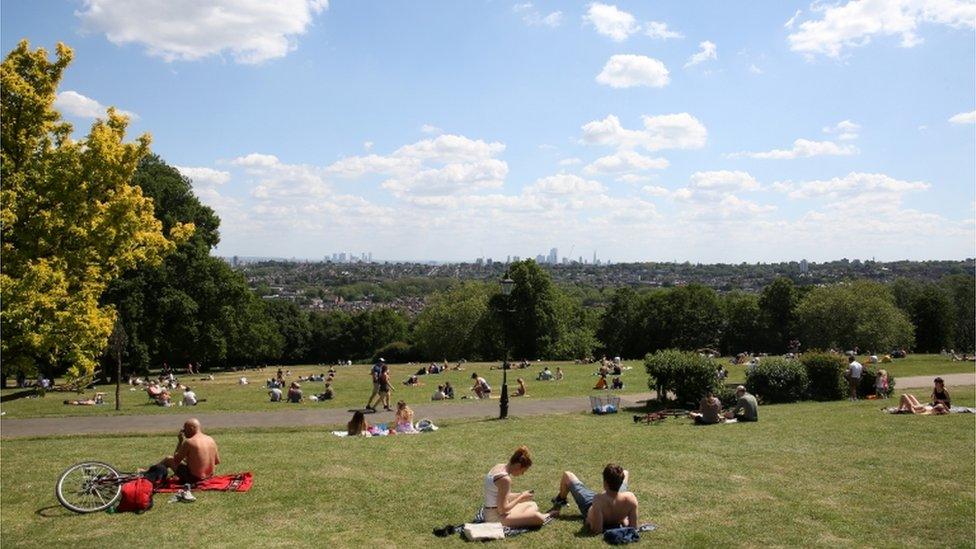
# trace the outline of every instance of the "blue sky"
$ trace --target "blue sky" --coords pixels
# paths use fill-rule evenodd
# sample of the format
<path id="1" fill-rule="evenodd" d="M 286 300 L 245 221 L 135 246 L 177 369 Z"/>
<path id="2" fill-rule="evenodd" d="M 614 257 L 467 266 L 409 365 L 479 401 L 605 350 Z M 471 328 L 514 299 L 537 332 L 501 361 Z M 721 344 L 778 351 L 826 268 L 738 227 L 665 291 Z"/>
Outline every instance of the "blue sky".
<path id="1" fill-rule="evenodd" d="M 859 0 L 822 3 L 767 1 L 565 3 L 561 2 L 464 2 L 184 1 L 92 0 L 85 2 L 3 2 L 0 39 L 8 52 L 22 37 L 49 49 L 62 40 L 77 52 L 62 84 L 57 106 L 81 134 L 108 104 L 133 113 L 132 134 L 151 132 L 154 151 L 193 179 L 197 194 L 223 218 L 219 254 L 318 258 L 337 251 L 370 252 L 378 259 L 470 260 L 476 257 L 534 256 L 556 246 L 562 255 L 634 260 L 724 262 L 849 258 L 920 259 L 973 257 L 976 244 L 976 2 L 957 0 Z"/>

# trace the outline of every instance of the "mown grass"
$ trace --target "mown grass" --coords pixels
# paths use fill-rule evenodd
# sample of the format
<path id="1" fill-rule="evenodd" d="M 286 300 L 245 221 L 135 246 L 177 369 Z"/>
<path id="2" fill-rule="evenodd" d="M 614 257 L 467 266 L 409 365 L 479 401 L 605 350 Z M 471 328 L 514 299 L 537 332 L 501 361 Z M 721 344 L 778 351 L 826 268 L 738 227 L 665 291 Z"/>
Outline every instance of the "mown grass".
<path id="1" fill-rule="evenodd" d="M 645 535 L 646 545 L 691 547 L 752 546 L 973 546 L 976 424 L 972 415 L 930 417 L 880 414 L 877 402 L 831 402 L 762 407 L 760 423 L 696 427 L 684 418 L 653 425 L 634 425 L 629 415 L 600 416 L 577 414 L 519 419 L 445 422 L 438 433 L 373 439 L 337 439 L 326 428 L 305 430 L 231 431 L 214 433 L 221 447 L 223 472 L 254 471 L 256 482 L 248 494 L 198 493 L 194 504 L 167 503 L 168 495 L 156 495 L 156 507 L 146 515 L 73 515 L 58 507 L 52 489 L 61 469 L 79 460 L 97 458 L 131 470 L 171 450 L 176 437 L 148 436 L 88 437 L 4 441 L 0 451 L 2 539 L 9 547 L 82 546 L 214 546 L 428 547 L 457 546 L 457 539 L 441 540 L 430 535 L 433 527 L 468 520 L 482 499 L 482 476 L 492 464 L 505 460 L 517 444 L 526 444 L 533 450 L 536 465 L 515 483 L 516 489 L 536 489 L 540 502 L 552 497 L 560 471 L 570 469 L 595 486 L 604 463 L 615 460 L 632 471 L 631 487 L 641 501 L 641 520 L 657 522 L 660 530 Z M 564 517 L 541 530 L 508 541 L 518 547 L 603 546 L 599 539 L 584 536 L 574 507 Z M 954 389 L 954 401 L 973 406 L 973 387 Z"/>
<path id="2" fill-rule="evenodd" d="M 180 376 L 181 381 L 192 387 L 198 397 L 208 399 L 195 408 L 200 411 L 267 411 L 308 407 L 345 409 L 363 406 L 371 392 L 370 365 L 338 366 L 333 386 L 337 397 L 332 401 L 315 402 L 307 401 L 299 405 L 269 402 L 265 381 L 275 376 L 277 368 L 267 368 L 261 371 L 217 373 L 213 381 L 201 381 L 202 376 Z M 169 414 L 180 413 L 179 407 L 164 408 L 150 403 L 144 390 L 131 391 L 127 385 L 122 388 L 122 408 L 119 413 L 114 410 L 114 385 L 104 385 L 95 390 L 107 393 L 104 406 L 64 406 L 62 400 L 78 398 L 72 393 L 49 392 L 44 398 L 23 398 L 3 403 L 2 408 L 8 418 L 51 416 L 79 416 L 117 414 Z M 598 379 L 593 375 L 599 365 L 578 365 L 571 362 L 547 362 L 533 365 L 526 369 L 513 369 L 508 372 L 509 392 L 514 392 L 516 379 L 520 377 L 526 381 L 529 399 L 552 398 L 600 393 L 591 389 Z M 420 365 L 391 365 L 391 377 L 394 382 L 392 400 L 403 399 L 412 404 L 427 403 L 438 385 L 448 381 L 455 387 L 456 397 L 455 401 L 442 401 L 436 404 L 449 406 L 459 402 L 464 395 L 474 395 L 469 390 L 473 383 L 470 377 L 474 371 L 491 383 L 495 396 L 501 394 L 502 374 L 497 363 L 466 364 L 464 371 L 450 371 L 442 374 L 419 376 L 422 386 L 405 386 L 401 382 L 418 371 Z M 622 379 L 625 384 L 624 393 L 649 391 L 642 361 L 626 362 Z M 299 376 L 326 373 L 329 367 L 304 365 L 281 367 L 292 372 L 287 381 L 297 380 Z M 535 380 L 545 364 L 554 372 L 560 366 L 566 374 L 562 381 L 541 382 Z M 323 382 L 301 383 L 306 398 L 323 390 Z M 182 391 L 172 391 L 174 403 L 181 398 Z M 238 385 L 240 376 L 248 377 L 249 385 Z M 90 389 L 83 394 L 91 397 L 95 391 Z M 16 391 L 7 389 L 1 393 L 5 395 Z"/>
<path id="3" fill-rule="evenodd" d="M 197 407 L 198 411 L 260 411 L 290 409 L 312 406 L 319 408 L 347 408 L 363 406 L 371 390 L 368 365 L 338 367 L 334 385 L 337 395 L 335 400 L 291 405 L 284 403 L 270 403 L 264 385 L 266 378 L 274 377 L 277 367 L 256 371 L 217 373 L 213 381 L 200 381 L 201 376 L 182 376 L 181 380 L 192 387 L 199 397 L 208 400 Z M 8 418 L 134 414 L 180 414 L 179 407 L 163 408 L 150 403 L 144 391 L 132 391 L 124 385 L 121 412 L 114 411 L 114 385 L 101 385 L 96 390 L 108 393 L 104 405 L 89 407 L 65 406 L 61 401 L 78 397 L 72 393 L 49 392 L 45 398 L 24 398 L 3 403 L 0 407 Z M 509 375 L 510 390 L 514 390 L 516 378 L 521 377 L 526 381 L 530 398 L 550 398 L 598 394 L 594 389 L 596 364 L 578 365 L 571 362 L 548 362 L 535 364 L 524 370 L 510 370 Z M 400 382 L 417 371 L 420 365 L 392 365 L 392 378 L 396 382 L 393 400 L 402 398 L 412 404 L 427 403 L 437 385 L 447 381 L 454 385 L 458 396 L 470 395 L 471 373 L 476 371 L 490 382 L 496 395 L 501 391 L 502 371 L 488 369 L 498 363 L 467 364 L 464 371 L 419 377 L 423 385 L 419 387 L 406 387 Z M 938 355 L 912 355 L 885 365 L 892 375 L 899 377 L 976 371 L 972 362 L 952 362 Z M 627 361 L 624 365 L 633 368 L 624 372 L 625 393 L 649 391 L 642 361 Z M 534 380 L 545 364 L 553 371 L 560 366 L 566 373 L 562 382 L 539 382 Z M 291 371 L 290 380 L 327 371 L 328 367 L 305 365 L 282 368 Z M 744 366 L 729 366 L 725 360 L 729 370 L 728 383 L 739 383 L 745 380 Z M 322 382 L 302 383 L 306 396 L 320 392 L 324 386 Z M 245 375 L 251 384 L 242 387 L 237 380 Z M 0 394 L 9 395 L 19 391 L 7 388 Z M 457 404 L 457 400 L 437 403 L 446 406 Z M 173 391 L 174 402 L 179 399 L 182 391 Z M 84 394 L 91 397 L 95 390 L 87 390 Z"/>

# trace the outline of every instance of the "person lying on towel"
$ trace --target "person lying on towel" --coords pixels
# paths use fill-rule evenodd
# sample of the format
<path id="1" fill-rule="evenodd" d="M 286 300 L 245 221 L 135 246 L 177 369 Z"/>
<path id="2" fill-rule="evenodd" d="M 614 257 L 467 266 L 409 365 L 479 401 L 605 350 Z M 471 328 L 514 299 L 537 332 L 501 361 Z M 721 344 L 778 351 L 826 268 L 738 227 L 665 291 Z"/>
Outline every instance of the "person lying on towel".
<path id="1" fill-rule="evenodd" d="M 607 529 L 627 526 L 636 528 L 638 524 L 638 502 L 636 496 L 628 490 L 629 473 L 619 465 L 611 463 L 606 465 L 603 471 L 603 492 L 599 494 L 586 487 L 574 473 L 565 470 L 560 480 L 558 495 L 552 499 L 554 506 L 552 513 L 557 515 L 562 507 L 567 505 L 567 496 L 572 495 L 584 520 L 585 525 L 592 534 L 599 534 Z"/>
<path id="2" fill-rule="evenodd" d="M 183 427 L 178 434 L 178 443 L 173 456 L 167 456 L 159 463 L 150 467 L 146 472 L 144 476 L 155 484 L 160 482 L 166 478 L 169 470 L 173 470 L 182 483 L 195 484 L 212 476 L 216 466 L 220 461 L 217 444 L 211 437 L 203 433 L 199 420 L 193 418 L 186 421 Z"/>

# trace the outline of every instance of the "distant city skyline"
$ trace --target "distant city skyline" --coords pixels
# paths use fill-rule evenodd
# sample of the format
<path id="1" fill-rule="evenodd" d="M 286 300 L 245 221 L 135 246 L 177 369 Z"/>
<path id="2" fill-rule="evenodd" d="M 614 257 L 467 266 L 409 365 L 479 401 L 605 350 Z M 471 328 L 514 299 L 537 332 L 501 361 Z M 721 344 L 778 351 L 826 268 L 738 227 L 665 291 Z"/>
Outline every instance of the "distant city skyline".
<path id="1" fill-rule="evenodd" d="M 964 0 L 888 1 L 883 10 L 866 0 L 779 2 L 514 2 L 377 3 L 300 0 L 261 3 L 218 0 L 172 6 L 151 0 L 4 2 L 0 44 L 9 52 L 21 38 L 52 51 L 59 40 L 76 50 L 54 105 L 81 135 L 110 104 L 132 115 L 129 139 L 150 131 L 153 151 L 193 181 L 194 192 L 221 217 L 219 255 L 321 258 L 370 251 L 375 257 L 452 262 L 512 256 L 549 258 L 553 248 L 578 261 L 596 251 L 615 262 L 666 261 L 717 263 L 876 257 L 882 260 L 962 259 L 976 253 L 976 4 Z"/>

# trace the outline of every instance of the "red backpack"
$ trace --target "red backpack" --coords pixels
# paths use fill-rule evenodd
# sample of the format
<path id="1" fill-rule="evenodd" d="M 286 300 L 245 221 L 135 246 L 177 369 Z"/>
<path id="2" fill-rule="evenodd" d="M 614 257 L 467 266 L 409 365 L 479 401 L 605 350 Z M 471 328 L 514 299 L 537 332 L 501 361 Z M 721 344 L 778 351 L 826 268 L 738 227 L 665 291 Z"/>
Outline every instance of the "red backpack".
<path id="1" fill-rule="evenodd" d="M 140 478 L 124 483 L 121 488 L 121 497 L 115 509 L 116 512 L 130 512 L 141 513 L 147 511 L 152 508 L 154 488 L 152 482 L 144 478 Z"/>

